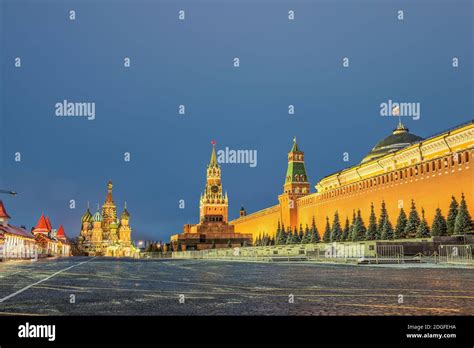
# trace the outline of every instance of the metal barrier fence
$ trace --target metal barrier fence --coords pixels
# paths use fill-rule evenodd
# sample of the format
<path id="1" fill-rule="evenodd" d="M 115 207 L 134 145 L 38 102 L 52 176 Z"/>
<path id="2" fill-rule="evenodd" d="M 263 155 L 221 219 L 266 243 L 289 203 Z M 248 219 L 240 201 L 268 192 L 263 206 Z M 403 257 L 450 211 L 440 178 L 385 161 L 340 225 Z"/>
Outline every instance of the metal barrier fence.
<path id="1" fill-rule="evenodd" d="M 394 263 L 392 262 L 403 263 L 404 261 L 404 250 L 403 245 L 376 245 L 376 263 L 383 262 L 387 262 Z"/>
<path id="2" fill-rule="evenodd" d="M 473 250 L 472 245 L 439 245 L 439 263 L 466 264 L 473 264 L 473 256 L 472 254 Z"/>
<path id="3" fill-rule="evenodd" d="M 139 254 L 139 258 L 146 259 L 168 259 L 172 258 L 172 252 L 140 252 Z"/>

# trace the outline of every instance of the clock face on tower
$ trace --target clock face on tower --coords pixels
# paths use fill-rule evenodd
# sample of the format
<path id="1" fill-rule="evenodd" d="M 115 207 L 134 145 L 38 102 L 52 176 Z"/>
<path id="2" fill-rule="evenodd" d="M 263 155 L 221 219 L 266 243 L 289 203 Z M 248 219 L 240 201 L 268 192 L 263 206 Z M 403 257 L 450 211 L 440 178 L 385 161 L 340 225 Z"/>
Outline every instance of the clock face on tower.
<path id="1" fill-rule="evenodd" d="M 219 190 L 219 189 L 217 185 L 213 185 L 212 187 L 211 185 L 211 190 L 213 193 L 217 193 Z"/>

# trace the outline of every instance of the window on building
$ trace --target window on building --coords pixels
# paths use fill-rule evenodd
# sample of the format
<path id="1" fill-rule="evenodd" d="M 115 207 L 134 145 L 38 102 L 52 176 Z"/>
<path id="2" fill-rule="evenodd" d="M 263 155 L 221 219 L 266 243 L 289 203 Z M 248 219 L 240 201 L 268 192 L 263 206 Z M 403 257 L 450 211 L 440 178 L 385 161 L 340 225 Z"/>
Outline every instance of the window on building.
<path id="1" fill-rule="evenodd" d="M 464 155 L 465 155 L 465 160 L 464 160 L 466 163 L 469 162 L 469 153 L 466 151 Z"/>

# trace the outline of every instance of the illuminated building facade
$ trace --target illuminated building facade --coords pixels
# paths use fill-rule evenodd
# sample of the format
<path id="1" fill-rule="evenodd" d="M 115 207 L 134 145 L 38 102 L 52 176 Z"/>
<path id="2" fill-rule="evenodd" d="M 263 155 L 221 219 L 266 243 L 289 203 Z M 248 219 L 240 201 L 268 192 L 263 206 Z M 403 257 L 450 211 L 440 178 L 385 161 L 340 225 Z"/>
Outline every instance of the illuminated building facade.
<path id="1" fill-rule="evenodd" d="M 130 216 L 125 204 L 124 209 L 119 218 L 117 216 L 117 211 L 112 192 L 113 187 L 112 180 L 107 183 L 107 196 L 100 212 L 99 209 L 92 215 L 88 207 L 81 220 L 82 224 L 79 239 L 79 246 L 82 251 L 90 255 L 103 256 L 111 256 L 120 257 L 125 256 L 129 257 L 137 255 L 138 249 L 132 244 L 131 237 L 131 228 L 129 224 Z"/>
<path id="2" fill-rule="evenodd" d="M 38 249 L 38 253 L 40 257 L 57 256 L 71 256 L 71 244 L 66 235 L 63 227 L 61 224 L 58 229 L 53 229 L 50 219 L 42 214 L 35 227 L 33 228 L 32 233 L 36 241 Z"/>
<path id="3" fill-rule="evenodd" d="M 24 228 L 20 228 L 9 224 L 10 217 L 6 210 L 2 201 L 0 201 L 0 260 L 15 259 L 27 259 L 36 257 L 37 253 L 37 248 L 34 236 Z"/>
<path id="4" fill-rule="evenodd" d="M 183 233 L 171 236 L 171 243 L 174 250 L 198 250 L 214 248 L 234 247 L 245 245 L 250 245 L 252 241 L 252 235 L 244 233 L 236 233 L 234 227 L 228 223 L 228 198 L 227 193 L 224 193 L 221 180 L 221 169 L 218 163 L 215 148 L 215 143 L 213 142 L 211 157 L 207 170 L 207 176 L 205 189 L 200 198 L 200 220 L 199 224 L 188 224 L 184 226 Z"/>
<path id="5" fill-rule="evenodd" d="M 463 193 L 466 198 L 470 214 L 474 215 L 474 180 L 472 164 L 472 158 L 474 154 L 474 122 L 467 123 L 425 139 L 413 134 L 400 122 L 392 133 L 374 146 L 359 164 L 325 177 L 315 185 L 316 192 L 311 194 L 304 161 L 304 154 L 295 142 L 288 156 L 288 168 L 282 193 L 278 198 L 278 204 L 251 214 L 247 214 L 229 222 L 238 231 L 252 232 L 254 239 L 260 235 L 274 236 L 279 222 L 294 229 L 300 226 L 311 225 L 313 217 L 321 235 L 326 222 L 326 216 L 331 220 L 336 210 L 342 221 L 353 216 L 354 211 L 360 209 L 363 219 L 368 222 L 371 204 L 378 209 L 384 201 L 390 219 L 394 223 L 401 208 L 408 210 L 413 199 L 418 207 L 424 209 L 428 223 L 433 221 L 435 211 L 439 207 L 446 217 L 452 195 L 459 200 Z"/>

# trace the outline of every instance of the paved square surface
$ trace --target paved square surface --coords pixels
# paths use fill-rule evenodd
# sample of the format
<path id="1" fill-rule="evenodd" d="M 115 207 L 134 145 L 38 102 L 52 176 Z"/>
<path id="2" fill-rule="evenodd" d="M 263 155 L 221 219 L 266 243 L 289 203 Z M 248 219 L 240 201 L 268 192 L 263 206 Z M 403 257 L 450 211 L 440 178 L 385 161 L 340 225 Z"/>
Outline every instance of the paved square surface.
<path id="1" fill-rule="evenodd" d="M 191 260 L 143 260 L 73 257 L 63 259 L 16 263 L 0 263 L 0 314 L 77 315 L 474 315 L 474 271 L 468 269 L 375 267 L 363 266 L 327 265 L 304 263 L 264 263 Z M 289 303 L 290 295 L 294 295 L 294 303 Z M 180 295 L 184 296 L 184 303 L 179 303 Z M 399 303 L 402 294 L 404 303 Z M 70 303 L 71 298 L 75 298 L 75 303 Z"/>

